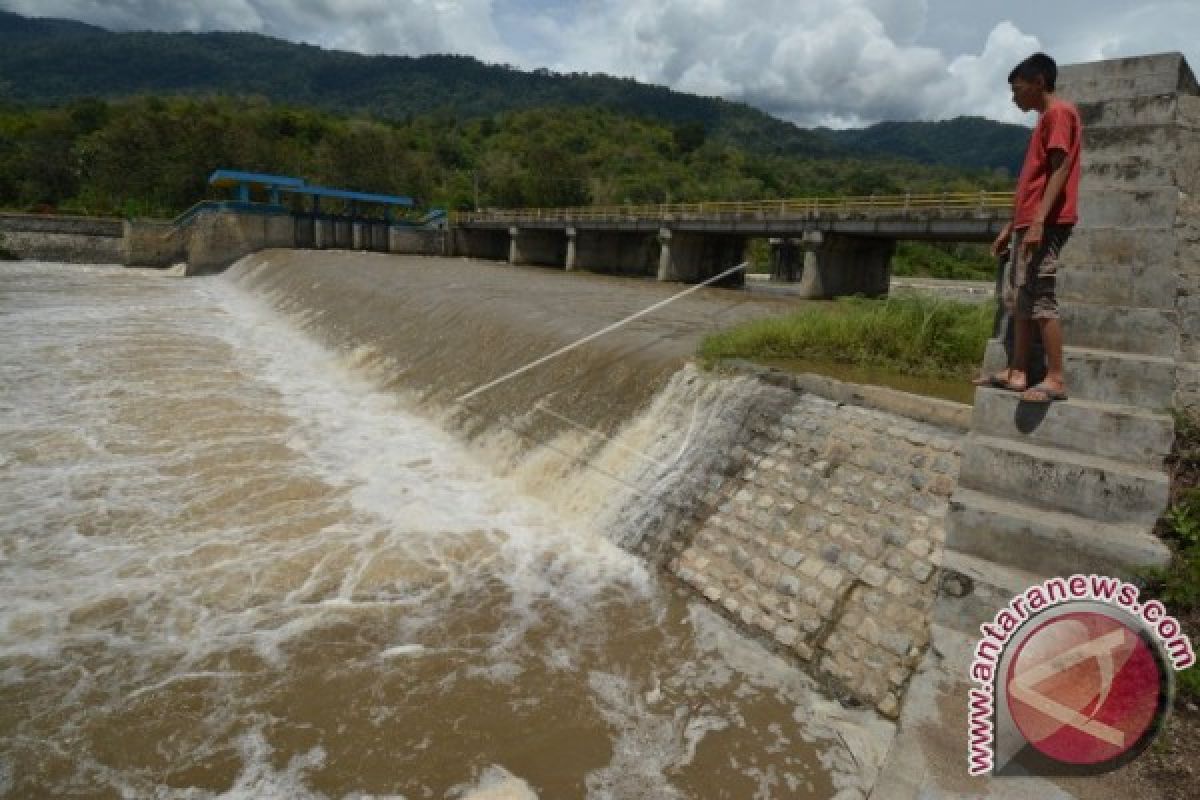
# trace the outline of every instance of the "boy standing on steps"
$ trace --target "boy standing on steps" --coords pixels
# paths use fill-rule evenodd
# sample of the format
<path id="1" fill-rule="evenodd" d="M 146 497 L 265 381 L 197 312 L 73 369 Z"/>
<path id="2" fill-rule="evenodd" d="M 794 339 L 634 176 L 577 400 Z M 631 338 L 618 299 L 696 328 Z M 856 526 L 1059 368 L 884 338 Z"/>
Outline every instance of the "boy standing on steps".
<path id="1" fill-rule="evenodd" d="M 1053 58 L 1038 52 L 1018 64 L 1008 76 L 1014 104 L 1023 111 L 1037 111 L 1040 116 L 1032 134 L 1018 182 L 1012 219 L 992 244 L 993 255 L 1010 254 L 1005 276 L 1004 302 L 1013 315 L 1015 330 L 1012 356 L 1008 369 L 975 382 L 1022 392 L 1023 402 L 1044 403 L 1067 398 L 1063 367 L 1063 341 L 1056 296 L 1056 269 L 1058 256 L 1078 218 L 1078 192 L 1082 135 L 1082 126 L 1076 106 L 1054 95 L 1058 68 Z M 1035 324 L 1040 331 L 1047 359 L 1047 371 L 1044 380 L 1036 386 L 1028 387 L 1029 357 Z"/>

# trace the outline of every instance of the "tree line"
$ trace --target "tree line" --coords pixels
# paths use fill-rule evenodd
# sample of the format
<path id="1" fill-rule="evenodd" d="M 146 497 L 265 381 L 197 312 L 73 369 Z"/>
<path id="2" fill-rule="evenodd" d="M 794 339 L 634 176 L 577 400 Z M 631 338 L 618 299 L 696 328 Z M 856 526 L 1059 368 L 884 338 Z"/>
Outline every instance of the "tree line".
<path id="1" fill-rule="evenodd" d="M 1007 180 L 991 171 L 930 166 L 904 160 L 808 158 L 748 151 L 708 136 L 702 124 L 655 121 L 593 107 L 548 107 L 465 118 L 443 111 L 394 120 L 342 115 L 253 98 L 148 96 L 118 101 L 85 98 L 51 108 L 0 106 L 0 207 L 133 216 L 170 216 L 213 194 L 205 179 L 217 167 L 300 176 L 323 185 L 416 197 L 423 206 L 453 209 L 772 199 L 785 197 L 1009 188 Z"/>

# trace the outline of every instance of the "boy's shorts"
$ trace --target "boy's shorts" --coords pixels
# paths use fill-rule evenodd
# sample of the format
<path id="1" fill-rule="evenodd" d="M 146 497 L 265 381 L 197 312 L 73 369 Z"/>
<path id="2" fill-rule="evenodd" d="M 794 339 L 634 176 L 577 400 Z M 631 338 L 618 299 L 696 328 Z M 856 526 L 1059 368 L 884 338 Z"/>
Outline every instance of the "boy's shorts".
<path id="1" fill-rule="evenodd" d="M 1019 319 L 1059 319 L 1056 291 L 1057 260 L 1072 231 L 1072 225 L 1046 225 L 1044 231 L 1042 243 L 1029 259 L 1023 258 L 1022 247 L 1025 229 L 1015 232 L 1010 247 L 1010 253 L 1005 276 L 1005 307 Z"/>

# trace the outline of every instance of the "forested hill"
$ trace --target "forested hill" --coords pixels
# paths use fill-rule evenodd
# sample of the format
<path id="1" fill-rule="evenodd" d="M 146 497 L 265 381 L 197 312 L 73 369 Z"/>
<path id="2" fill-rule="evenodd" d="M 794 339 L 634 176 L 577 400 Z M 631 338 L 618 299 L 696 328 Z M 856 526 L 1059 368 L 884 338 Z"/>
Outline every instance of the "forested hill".
<path id="1" fill-rule="evenodd" d="M 43 105 L 89 96 L 112 99 L 142 93 L 218 93 L 263 96 L 273 101 L 343 113 L 361 112 L 396 120 L 448 109 L 458 118 L 482 117 L 500 112 L 552 106 L 591 106 L 672 123 L 700 123 L 715 139 L 732 141 L 757 152 L 817 157 L 839 155 L 840 148 L 825 137 L 741 104 L 695 96 L 627 79 L 587 74 L 560 75 L 543 70 L 525 72 L 510 67 L 488 65 L 468 56 L 365 56 L 244 33 L 116 33 L 67 21 L 34 19 L 0 11 L 0 95 L 12 102 Z"/>
<path id="2" fill-rule="evenodd" d="M 863 157 L 901 157 L 945 166 L 1016 169 L 1028 133 L 1022 128 L 975 118 L 944 123 L 886 123 L 858 131 L 809 131 L 740 103 L 682 93 L 662 87 L 596 74 L 557 74 L 544 70 L 525 72 L 506 66 L 488 65 L 467 56 L 364 56 L 243 33 L 117 33 L 72 21 L 29 18 L 0 11 L 0 100 L 23 105 L 47 106 L 89 96 L 113 99 L 140 94 L 224 94 L 261 96 L 274 102 L 313 107 L 340 113 L 367 113 L 384 119 L 402 120 L 439 111 L 461 120 L 535 108 L 588 106 L 672 124 L 696 126 L 698 136 L 739 146 L 751 152 L 812 158 Z"/>
<path id="3" fill-rule="evenodd" d="M 997 122 L 978 117 L 960 117 L 952 120 L 932 122 L 913 121 L 905 122 L 883 122 L 864 129 L 834 130 L 820 130 L 837 144 L 863 156 L 886 155 L 916 160 L 922 163 L 966 167 L 1006 167 L 1013 176 L 1018 174 L 1030 131 L 1025 127 Z"/>

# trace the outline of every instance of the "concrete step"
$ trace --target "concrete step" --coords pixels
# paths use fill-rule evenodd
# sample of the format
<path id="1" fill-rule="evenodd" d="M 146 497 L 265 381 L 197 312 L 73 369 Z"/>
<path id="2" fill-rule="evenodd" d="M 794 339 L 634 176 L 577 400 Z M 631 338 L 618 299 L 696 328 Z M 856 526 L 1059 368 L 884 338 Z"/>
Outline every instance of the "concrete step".
<path id="1" fill-rule="evenodd" d="M 1114 405 L 1138 407 L 1153 411 L 1162 411 L 1172 406 L 1175 389 L 1177 366 L 1174 359 L 1071 346 L 1065 346 L 1064 351 L 1064 370 L 1070 398 Z M 999 339 L 991 339 L 987 348 L 984 367 L 986 371 L 994 372 L 1006 368 L 1006 359 L 1003 344 Z"/>
<path id="2" fill-rule="evenodd" d="M 1126 461 L 1149 467 L 1161 467 L 1172 446 L 1175 426 L 1170 416 L 1134 407 L 1113 405 L 1072 398 L 1067 401 L 1041 405 L 1022 402 L 1018 393 L 998 389 L 982 388 L 976 392 L 971 430 L 984 435 L 1042 446 L 1063 448 L 1079 453 Z"/>
<path id="3" fill-rule="evenodd" d="M 1197 165 L 1193 153 L 1200 142 L 1200 133 L 1191 128 L 1175 124 L 1138 124 L 1119 127 L 1086 129 L 1081 168 L 1081 194 L 1104 188 L 1160 188 L 1174 186 L 1186 187 L 1193 178 Z"/>
<path id="4" fill-rule="evenodd" d="M 959 477 L 959 487 L 982 491 L 1018 502 L 1074 514 L 1108 523 L 1136 523 L 1152 526 L 1166 507 L 1168 498 L 1168 478 L 1164 471 L 1101 457 L 973 433 L 964 442 Z"/>
<path id="5" fill-rule="evenodd" d="M 1105 523 L 1075 515 L 1042 509 L 960 487 L 951 498 L 946 527 L 954 529 L 953 543 L 954 551 L 1029 572 L 1065 576 L 1090 573 L 1131 577 L 1134 569 L 1168 564 L 1171 556 L 1169 548 L 1146 525 Z"/>
<path id="6" fill-rule="evenodd" d="M 1187 186 L 1194 176 L 1179 160 L 1164 161 L 1158 157 L 1125 154 L 1118 156 L 1087 159 L 1081 169 L 1080 191 L 1084 193 L 1105 189 L 1121 188 L 1132 189 L 1154 189 L 1174 186 L 1179 187 Z"/>
<path id="7" fill-rule="evenodd" d="M 1155 163 L 1164 164 L 1179 157 L 1185 145 L 1190 143 L 1195 134 L 1186 126 L 1177 124 L 1173 121 L 1154 123 L 1147 120 L 1119 126 L 1085 128 L 1082 156 L 1084 168 L 1091 163 L 1129 155 L 1141 156 Z"/>
<path id="8" fill-rule="evenodd" d="M 1176 94 L 1163 94 L 1155 96 L 1138 98 L 1111 98 L 1088 102 L 1077 103 L 1086 137 L 1090 137 L 1093 131 L 1109 128 L 1121 128 L 1140 125 L 1155 125 L 1191 122 L 1189 116 L 1181 112 L 1180 101 L 1183 96 Z"/>
<path id="9" fill-rule="evenodd" d="M 1153 230 L 1165 230 L 1174 228 L 1181 193 L 1174 187 L 1132 189 L 1118 188 L 1107 188 L 1081 192 L 1079 200 L 1079 227 L 1122 227 Z"/>
<path id="10" fill-rule="evenodd" d="M 1159 54 L 1061 66 L 1059 70 L 1057 84 L 1059 94 L 1075 103 L 1080 103 L 1149 96 L 1169 95 L 1177 92 L 1197 94 L 1197 80 L 1180 53 L 1163 53 Z"/>
<path id="11" fill-rule="evenodd" d="M 1166 272 L 1172 271 L 1177 251 L 1176 231 L 1172 230 L 1150 230 L 1120 226 L 1103 226 L 1083 227 L 1077 226 L 1062 251 L 1060 259 L 1060 268 L 1064 270 L 1077 266 L 1101 268 L 1111 265 L 1133 265 L 1151 268 L 1158 268 Z"/>
<path id="12" fill-rule="evenodd" d="M 948 526 L 946 547 L 941 554 L 941 566 L 940 590 L 933 609 L 933 619 L 936 623 L 975 637 L 979 636 L 981 624 L 992 621 L 999 610 L 1005 606 L 1013 596 L 1045 580 L 1051 575 L 1014 568 L 962 552 L 951 546 L 951 530 Z M 947 586 L 954 584 L 961 585 L 961 580 L 949 580 L 958 574 L 968 579 L 970 592 L 962 596 L 947 591 Z"/>
<path id="13" fill-rule="evenodd" d="M 1178 315 L 1173 309 L 1127 306 L 1102 305 L 1093 303 L 1062 302 L 1059 308 L 1065 340 L 1074 346 L 1173 358 L 1178 348 Z"/>
<path id="14" fill-rule="evenodd" d="M 1060 302 L 1078 304 L 1095 304 L 1152 308 L 1172 311 L 1176 306 L 1177 279 L 1163 264 L 1141 264 L 1073 265 L 1060 265 L 1057 282 L 1057 295 Z"/>

